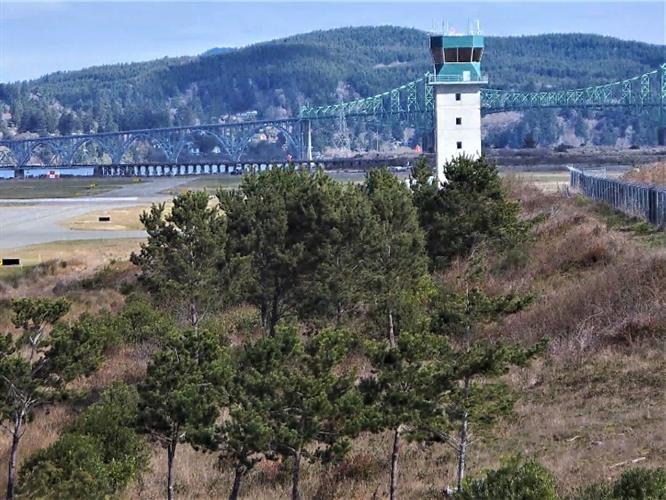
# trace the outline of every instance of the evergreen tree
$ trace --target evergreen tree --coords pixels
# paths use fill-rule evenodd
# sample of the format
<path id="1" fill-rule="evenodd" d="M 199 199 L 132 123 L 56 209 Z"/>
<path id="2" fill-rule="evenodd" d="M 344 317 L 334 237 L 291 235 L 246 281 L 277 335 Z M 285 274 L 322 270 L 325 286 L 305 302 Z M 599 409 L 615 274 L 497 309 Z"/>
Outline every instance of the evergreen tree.
<path id="1" fill-rule="evenodd" d="M 303 459 L 328 461 L 347 453 L 350 445 L 348 438 L 361 430 L 361 422 L 358 416 L 361 409 L 361 400 L 354 386 L 355 374 L 342 370 L 340 364 L 349 351 L 352 339 L 345 332 L 333 330 L 316 333 L 307 341 L 301 340 L 293 328 L 279 330 L 274 337 L 265 337 L 245 348 L 243 364 L 239 368 L 242 377 L 243 391 L 252 401 L 252 409 L 258 412 L 257 423 L 270 426 L 270 451 L 292 461 L 292 500 L 300 499 L 300 479 L 301 463 Z"/>
<path id="2" fill-rule="evenodd" d="M 209 196 L 204 192 L 189 191 L 175 197 L 169 214 L 163 203 L 152 206 L 150 212 L 145 212 L 139 217 L 148 234 L 148 242 L 141 244 L 141 252 L 132 254 L 131 261 L 142 268 L 141 278 L 158 305 L 169 308 L 177 317 L 186 317 L 190 326 L 196 329 L 200 319 L 223 300 L 226 287 L 226 223 L 218 208 L 209 205 Z"/>
<path id="3" fill-rule="evenodd" d="M 448 383 L 442 385 L 447 389 L 436 394 L 440 405 L 447 418 L 448 431 L 443 428 L 444 432 L 434 431 L 436 438 L 441 439 L 454 449 L 457 457 L 457 490 L 462 491 L 465 471 L 467 452 L 471 439 L 471 426 L 488 427 L 495 421 L 511 412 L 516 397 L 505 384 L 496 381 L 497 377 L 507 372 L 511 366 L 524 365 L 532 358 L 543 351 L 545 345 L 544 341 L 529 349 L 475 339 L 475 332 L 481 324 L 497 320 L 508 314 L 515 313 L 530 303 L 531 298 L 511 295 L 488 296 L 480 287 L 486 276 L 485 255 L 481 249 L 475 249 L 459 276 L 455 288 L 446 292 L 440 300 L 438 317 L 431 324 L 438 334 L 448 334 L 453 344 L 450 358 L 439 365 L 441 371 L 438 377 L 448 378 Z"/>
<path id="4" fill-rule="evenodd" d="M 334 213 L 331 194 L 337 190 L 332 179 L 322 172 L 310 173 L 291 168 L 273 170 L 256 175 L 245 176 L 239 190 L 218 192 L 220 204 L 227 218 L 229 235 L 229 247 L 228 252 L 235 270 L 234 274 L 245 299 L 259 308 L 264 328 L 271 335 L 275 334 L 277 322 L 286 315 L 295 315 L 304 318 L 310 317 L 318 307 L 318 297 L 312 297 L 313 285 L 312 280 L 329 249 Z"/>
<path id="5" fill-rule="evenodd" d="M 100 350 L 94 346 L 94 338 L 90 338 L 80 346 L 74 340 L 74 330 L 62 329 L 52 340 L 49 334 L 54 325 L 69 311 L 69 303 L 62 299 L 15 299 L 12 304 L 14 326 L 20 330 L 20 335 L 15 339 L 10 333 L 0 338 L 0 425 L 11 435 L 11 445 L 9 454 L 6 498 L 14 499 L 17 454 L 21 440 L 26 431 L 26 423 L 33 418 L 35 409 L 51 402 L 66 382 L 78 376 L 90 373 L 98 364 L 97 354 Z M 72 345 L 72 350 L 62 350 L 61 345 Z"/>
<path id="6" fill-rule="evenodd" d="M 419 224 L 418 216 L 409 191 L 404 184 L 386 169 L 370 171 L 364 188 L 370 202 L 372 214 L 376 221 L 374 232 L 368 239 L 374 240 L 373 253 L 367 257 L 370 272 L 367 287 L 371 294 L 370 313 L 393 348 L 396 344 L 396 339 L 401 329 L 414 325 L 418 318 L 425 300 L 430 290 L 430 285 L 427 273 L 427 263 L 424 247 L 424 236 Z"/>
<path id="7" fill-rule="evenodd" d="M 526 225 L 519 218 L 519 204 L 509 199 L 504 191 L 497 169 L 484 158 L 472 159 L 463 156 L 453 160 L 444 166 L 445 175 L 448 182 L 437 191 L 422 173 L 419 178 L 415 178 L 412 187 L 421 225 L 426 234 L 427 248 L 432 268 L 441 269 L 457 257 L 468 255 L 475 246 L 484 242 L 490 242 L 504 248 L 521 239 L 525 233 Z"/>
<path id="8" fill-rule="evenodd" d="M 435 370 L 435 362 L 449 359 L 450 348 L 445 337 L 426 333 L 416 334 L 403 331 L 393 344 L 386 340 L 368 342 L 366 348 L 373 365 L 373 373 L 361 379 L 360 386 L 366 408 L 366 424 L 369 430 L 376 432 L 388 429 L 392 434 L 393 441 L 390 462 L 389 498 L 393 500 L 398 498 L 399 478 L 399 460 L 402 443 L 405 438 L 414 439 L 421 437 L 424 430 L 444 426 L 447 420 L 444 412 L 440 411 L 435 396 L 439 392 L 444 393 L 453 386 L 450 378 Z"/>
<path id="9" fill-rule="evenodd" d="M 141 429 L 167 451 L 167 498 L 171 500 L 174 496 L 173 466 L 178 444 L 182 442 L 199 443 L 210 439 L 214 431 L 214 425 L 227 394 L 227 386 L 232 374 L 232 367 L 227 353 L 220 345 L 217 337 L 204 330 L 192 330 L 170 335 L 162 349 L 153 356 L 149 365 L 146 379 L 139 387 L 139 406 L 138 419 Z"/>
<path id="10" fill-rule="evenodd" d="M 307 280 L 300 315 L 302 319 L 318 320 L 324 322 L 333 319 L 337 325 L 359 313 L 370 297 L 366 285 L 371 276 L 371 267 L 377 248 L 377 241 L 373 238 L 377 233 L 377 220 L 373 215 L 369 199 L 360 187 L 353 184 L 341 185 L 337 183 L 329 183 L 327 187 L 326 215 L 322 221 L 321 237 L 318 246 L 318 256 L 319 262 L 312 276 Z"/>

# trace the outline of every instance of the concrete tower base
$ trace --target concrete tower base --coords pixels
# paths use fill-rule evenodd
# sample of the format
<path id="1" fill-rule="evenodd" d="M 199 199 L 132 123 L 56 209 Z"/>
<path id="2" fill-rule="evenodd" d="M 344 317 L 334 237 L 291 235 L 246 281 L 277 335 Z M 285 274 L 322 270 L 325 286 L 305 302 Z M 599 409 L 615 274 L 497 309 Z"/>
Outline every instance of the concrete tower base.
<path id="1" fill-rule="evenodd" d="M 443 168 L 446 163 L 462 155 L 475 158 L 481 156 L 481 118 L 480 85 L 476 83 L 434 83 L 434 89 L 436 122 L 435 127 L 436 155 L 437 177 L 440 185 L 447 182 L 445 177 Z"/>

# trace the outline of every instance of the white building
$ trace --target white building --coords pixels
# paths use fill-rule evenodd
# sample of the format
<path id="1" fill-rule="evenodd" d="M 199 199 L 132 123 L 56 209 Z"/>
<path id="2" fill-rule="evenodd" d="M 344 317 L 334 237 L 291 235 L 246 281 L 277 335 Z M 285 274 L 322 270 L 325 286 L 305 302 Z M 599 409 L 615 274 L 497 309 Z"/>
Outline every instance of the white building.
<path id="1" fill-rule="evenodd" d="M 440 185 L 446 182 L 443 168 L 445 164 L 461 155 L 476 157 L 481 156 L 481 126 L 480 93 L 481 85 L 487 83 L 487 78 L 481 74 L 480 62 L 483 54 L 483 37 L 479 35 L 433 35 L 429 38 L 434 65 L 434 73 L 430 78 L 429 82 L 433 87 L 435 106 L 435 140 L 437 176 Z"/>

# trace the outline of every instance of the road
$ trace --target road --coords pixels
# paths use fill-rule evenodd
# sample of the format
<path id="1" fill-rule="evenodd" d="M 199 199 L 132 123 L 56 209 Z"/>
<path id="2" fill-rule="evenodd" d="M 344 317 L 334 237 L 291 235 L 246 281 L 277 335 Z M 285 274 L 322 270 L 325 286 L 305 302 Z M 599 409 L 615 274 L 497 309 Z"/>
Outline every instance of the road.
<path id="1" fill-rule="evenodd" d="M 192 178 L 182 177 L 166 177 L 135 184 L 129 184 L 110 192 L 87 198 L 36 199 L 26 200 L 0 200 L 0 249 L 12 249 L 36 244 L 68 240 L 123 238 L 140 238 L 145 236 L 144 231 L 90 231 L 69 229 L 63 225 L 65 221 L 92 211 L 100 211 L 137 205 L 166 200 L 172 197 L 164 191 L 175 188 L 179 185 L 189 182 Z"/>

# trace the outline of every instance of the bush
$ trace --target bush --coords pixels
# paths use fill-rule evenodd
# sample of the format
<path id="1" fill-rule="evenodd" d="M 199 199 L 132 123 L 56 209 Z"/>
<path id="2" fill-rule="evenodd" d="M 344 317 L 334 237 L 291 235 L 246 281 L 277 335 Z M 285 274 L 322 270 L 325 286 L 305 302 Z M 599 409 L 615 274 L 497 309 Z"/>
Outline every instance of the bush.
<path id="1" fill-rule="evenodd" d="M 55 325 L 51 337 L 51 344 L 49 354 L 49 362 L 56 368 L 62 364 L 63 373 L 67 379 L 68 372 L 77 373 L 89 374 L 99 367 L 102 361 L 105 352 L 109 349 L 118 345 L 121 339 L 115 325 L 115 318 L 107 313 L 98 316 L 94 316 L 84 313 L 78 320 L 70 324 L 60 323 Z M 76 359 L 76 363 L 72 364 L 72 359 Z"/>
<path id="2" fill-rule="evenodd" d="M 113 491 L 110 487 L 104 468 L 104 464 L 100 455 L 97 442 L 93 437 L 77 434 L 65 434 L 51 446 L 34 454 L 26 463 L 21 470 L 19 491 L 21 495 L 40 498 L 99 498 Z"/>
<path id="3" fill-rule="evenodd" d="M 603 482 L 579 488 L 578 491 L 568 500 L 612 500 L 612 488 L 610 484 Z"/>
<path id="4" fill-rule="evenodd" d="M 524 462 L 516 457 L 503 464 L 499 469 L 487 472 L 485 477 L 466 481 L 463 491 L 454 495 L 454 500 L 553 500 L 558 499 L 555 488 L 555 481 L 551 473 L 536 461 L 531 460 Z"/>
<path id="5" fill-rule="evenodd" d="M 612 494 L 614 499 L 623 500 L 666 500 L 666 471 L 661 468 L 655 469 L 635 468 L 625 471 L 614 484 Z"/>
<path id="6" fill-rule="evenodd" d="M 122 384 L 114 384 L 102 394 L 100 401 L 94 404 L 53 444 L 30 457 L 20 471 L 20 494 L 28 497 L 49 498 L 104 498 L 118 493 L 144 469 L 148 462 L 147 448 L 144 441 L 133 429 L 137 408 L 137 395 L 135 389 Z"/>
<path id="7" fill-rule="evenodd" d="M 661 468 L 655 469 L 635 468 L 625 471 L 614 483 L 604 482 L 579 488 L 569 500 L 666 500 L 666 471 Z"/>
<path id="8" fill-rule="evenodd" d="M 148 341 L 156 341 L 164 338 L 165 334 L 171 330 L 173 326 L 169 318 L 163 313 L 157 310 L 150 302 L 147 298 L 141 295 L 133 295 L 127 298 L 126 304 L 118 317 L 119 327 L 123 329 L 122 335 L 125 340 L 130 342 L 137 343 Z"/>

